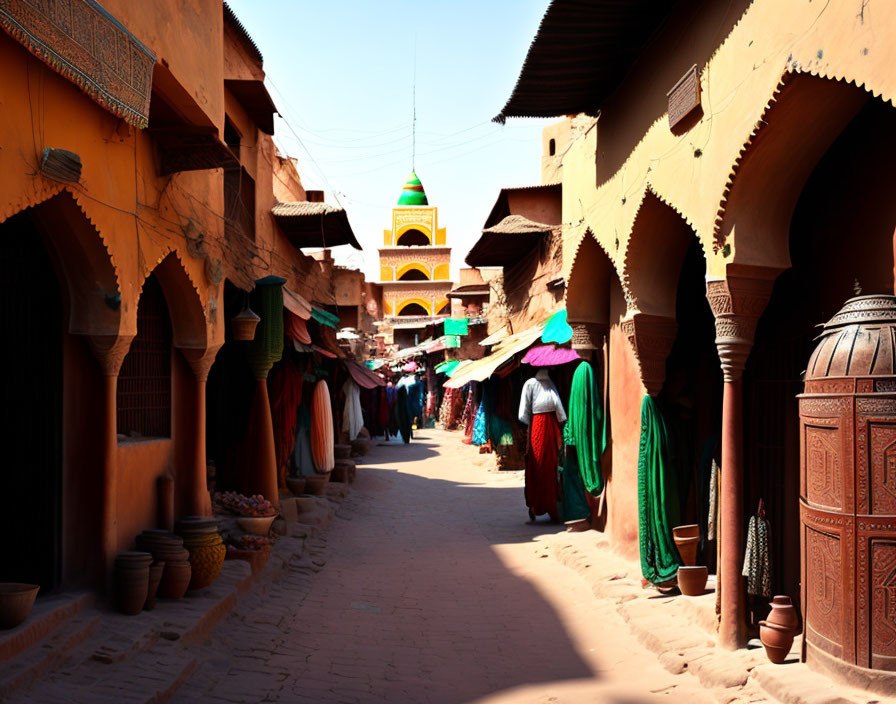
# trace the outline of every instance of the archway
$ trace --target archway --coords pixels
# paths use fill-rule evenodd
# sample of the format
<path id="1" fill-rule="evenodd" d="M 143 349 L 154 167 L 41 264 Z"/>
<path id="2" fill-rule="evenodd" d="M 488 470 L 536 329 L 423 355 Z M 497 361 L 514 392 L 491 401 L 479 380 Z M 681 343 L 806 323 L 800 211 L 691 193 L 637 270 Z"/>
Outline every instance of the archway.
<path id="1" fill-rule="evenodd" d="M 399 316 L 425 316 L 429 315 L 429 311 L 422 305 L 416 302 L 408 302 L 402 306 L 398 313 Z"/>
<path id="2" fill-rule="evenodd" d="M 0 581 L 36 583 L 45 591 L 55 588 L 61 582 L 63 415 L 63 345 L 64 325 L 63 298 L 51 258 L 29 214 L 25 211 L 0 224 L 0 306 L 7 338 L 4 345 L 10 368 L 4 383 L 5 410 L 0 428 L 0 440 L 4 448 L 4 468 L 0 476 L 0 493 L 5 499 L 6 506 L 0 517 L 3 534 L 8 536 L 0 569 Z"/>
<path id="3" fill-rule="evenodd" d="M 665 451 L 670 469 L 676 473 L 678 501 L 667 503 L 669 525 L 695 523 L 700 524 L 704 547 L 703 563 L 714 568 L 714 549 L 706 544 L 711 462 L 719 459 L 720 424 L 723 385 L 716 345 L 715 319 L 707 299 L 706 278 L 707 265 L 702 243 L 683 217 L 651 192 L 647 190 L 635 220 L 625 254 L 624 280 L 629 309 L 622 326 L 637 357 L 642 382 L 648 394 L 656 397 L 658 410 L 663 414 L 669 435 Z M 633 429 L 641 427 L 632 408 L 621 421 Z M 627 457 L 618 460 L 636 461 L 637 448 L 629 447 Z M 611 377 L 614 383 L 621 384 L 616 378 L 620 371 L 618 364 Z"/>
<path id="4" fill-rule="evenodd" d="M 431 240 L 430 237 L 420 230 L 412 228 L 405 231 L 399 236 L 396 242 L 396 246 L 426 246 L 431 244 Z"/>

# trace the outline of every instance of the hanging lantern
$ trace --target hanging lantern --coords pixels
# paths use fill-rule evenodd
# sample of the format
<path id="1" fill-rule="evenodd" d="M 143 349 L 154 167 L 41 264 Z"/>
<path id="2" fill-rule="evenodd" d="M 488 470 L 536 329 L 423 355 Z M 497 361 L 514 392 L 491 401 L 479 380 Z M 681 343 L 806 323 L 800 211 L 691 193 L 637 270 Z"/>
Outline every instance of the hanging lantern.
<path id="1" fill-rule="evenodd" d="M 261 319 L 260 317 L 249 308 L 247 304 L 238 314 L 231 319 L 231 323 L 234 339 L 241 341 L 250 341 L 254 339 L 256 329 Z"/>

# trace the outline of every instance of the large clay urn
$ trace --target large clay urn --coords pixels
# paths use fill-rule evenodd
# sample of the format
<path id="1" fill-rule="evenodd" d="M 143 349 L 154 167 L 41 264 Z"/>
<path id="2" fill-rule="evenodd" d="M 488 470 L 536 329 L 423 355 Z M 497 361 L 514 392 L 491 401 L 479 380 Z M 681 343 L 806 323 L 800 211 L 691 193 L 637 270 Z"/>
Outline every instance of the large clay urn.
<path id="1" fill-rule="evenodd" d="M 824 325 L 805 371 L 804 393 L 799 396 L 800 432 L 800 505 L 802 564 L 801 602 L 807 664 L 850 680 L 861 687 L 896 693 L 896 629 L 894 625 L 896 576 L 896 297 L 889 295 L 853 297 Z"/>
<path id="2" fill-rule="evenodd" d="M 795 637 L 799 633 L 798 617 L 790 597 L 780 595 L 774 597 L 771 603 L 771 611 L 766 621 L 760 621 L 760 639 L 764 646 L 770 661 L 776 664 L 783 662 L 789 653 Z"/>

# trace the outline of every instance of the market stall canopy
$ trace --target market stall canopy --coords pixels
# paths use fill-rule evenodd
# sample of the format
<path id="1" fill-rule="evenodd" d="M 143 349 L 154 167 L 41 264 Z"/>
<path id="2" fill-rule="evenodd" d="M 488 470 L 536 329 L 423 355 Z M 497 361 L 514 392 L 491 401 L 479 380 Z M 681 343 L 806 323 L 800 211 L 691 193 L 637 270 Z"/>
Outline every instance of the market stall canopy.
<path id="1" fill-rule="evenodd" d="M 543 367 L 560 365 L 575 361 L 580 361 L 581 358 L 576 351 L 565 347 L 560 347 L 552 344 L 532 347 L 523 358 L 522 363 L 531 365 L 537 367 Z"/>
<path id="2" fill-rule="evenodd" d="M 417 371 L 418 367 L 417 362 L 413 361 L 408 362 L 401 367 L 401 370 L 405 372 L 413 372 Z"/>
<path id="3" fill-rule="evenodd" d="M 546 11 L 523 65 L 521 73 L 509 99 L 494 121 L 503 124 L 508 117 L 556 117 L 581 113 L 596 115 L 605 100 L 619 86 L 644 47 L 675 5 L 665 0 L 553 0 Z"/>
<path id="4" fill-rule="evenodd" d="M 348 371 L 354 381 L 363 388 L 370 389 L 380 386 L 385 386 L 386 382 L 383 378 L 366 367 L 351 360 L 345 360 L 345 364 Z"/>
<path id="5" fill-rule="evenodd" d="M 521 215 L 508 215 L 495 226 L 484 229 L 482 235 L 472 247 L 465 260 L 468 265 L 476 267 L 508 266 L 522 259 L 537 247 L 543 238 L 551 233 L 556 227 L 551 225 L 532 221 Z"/>
<path id="6" fill-rule="evenodd" d="M 301 202 L 277 203 L 272 209 L 272 213 L 278 225 L 293 245 L 299 249 L 309 247 L 332 247 L 348 244 L 358 250 L 362 249 L 353 232 L 344 209 L 320 202 L 300 201 Z"/>
<path id="7" fill-rule="evenodd" d="M 286 309 L 300 318 L 304 320 L 310 319 L 312 315 L 312 304 L 299 294 L 285 286 L 282 288 L 283 294 L 283 304 Z"/>
<path id="8" fill-rule="evenodd" d="M 386 360 L 380 358 L 378 359 L 366 360 L 365 364 L 369 369 L 374 370 L 381 368 L 386 362 Z"/>
<path id="9" fill-rule="evenodd" d="M 503 326 L 498 330 L 488 336 L 479 342 L 479 345 L 484 346 L 489 346 L 497 344 L 510 335 L 507 327 Z"/>
<path id="10" fill-rule="evenodd" d="M 309 345 L 293 339 L 294 348 L 297 352 L 309 354 L 316 352 L 328 358 L 337 358 L 338 355 L 317 345 Z"/>
<path id="11" fill-rule="evenodd" d="M 311 344 L 312 340 L 306 324 L 305 320 L 294 314 L 290 310 L 285 310 L 284 331 L 285 336 L 289 338 L 305 344 Z"/>
<path id="12" fill-rule="evenodd" d="M 488 297 L 490 294 L 490 289 L 487 283 L 481 284 L 473 284 L 455 287 L 447 295 L 448 298 L 457 298 Z"/>
<path id="13" fill-rule="evenodd" d="M 461 370 L 457 369 L 448 381 L 444 384 L 445 388 L 460 388 L 472 381 L 482 381 L 488 378 L 503 365 L 509 361 L 517 354 L 525 350 L 540 338 L 544 328 L 541 324 L 534 327 L 508 337 L 499 344 L 491 354 L 473 362 Z"/>

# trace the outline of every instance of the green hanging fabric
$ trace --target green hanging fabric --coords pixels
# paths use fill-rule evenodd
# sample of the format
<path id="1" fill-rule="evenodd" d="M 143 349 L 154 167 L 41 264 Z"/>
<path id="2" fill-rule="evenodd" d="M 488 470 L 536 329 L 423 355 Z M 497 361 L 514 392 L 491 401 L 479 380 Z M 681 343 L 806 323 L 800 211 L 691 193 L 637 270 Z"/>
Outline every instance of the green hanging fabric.
<path id="1" fill-rule="evenodd" d="M 597 497 L 604 489 L 604 480 L 601 473 L 601 457 L 606 447 L 607 440 L 606 418 L 602 408 L 601 395 L 597 385 L 591 364 L 584 361 L 578 365 L 572 379 L 568 412 L 568 420 L 564 429 L 564 440 L 567 446 L 575 446 L 578 467 L 585 490 Z"/>
<path id="2" fill-rule="evenodd" d="M 591 518 L 591 510 L 586 498 L 585 489 L 578 463 L 577 454 L 571 447 L 569 452 L 564 453 L 560 474 L 560 479 L 562 490 L 562 499 L 559 506 L 561 519 L 565 523 L 589 519 Z"/>
<path id="3" fill-rule="evenodd" d="M 254 339 L 248 344 L 247 355 L 249 365 L 256 379 L 265 379 L 273 365 L 281 359 L 284 345 L 284 323 L 282 286 L 286 283 L 285 279 L 275 276 L 269 276 L 255 281 L 256 287 L 252 295 L 253 299 L 252 305 L 261 318 Z"/>
<path id="4" fill-rule="evenodd" d="M 676 576 L 678 568 L 682 563 L 673 539 L 672 528 L 680 523 L 680 512 L 676 471 L 668 459 L 667 448 L 670 438 L 660 407 L 653 397 L 645 396 L 642 404 L 641 419 L 641 431 L 638 468 L 639 533 L 642 574 L 649 581 L 656 584 L 664 582 Z"/>

